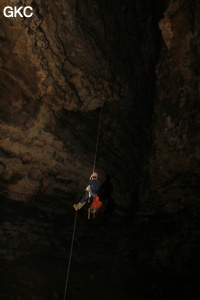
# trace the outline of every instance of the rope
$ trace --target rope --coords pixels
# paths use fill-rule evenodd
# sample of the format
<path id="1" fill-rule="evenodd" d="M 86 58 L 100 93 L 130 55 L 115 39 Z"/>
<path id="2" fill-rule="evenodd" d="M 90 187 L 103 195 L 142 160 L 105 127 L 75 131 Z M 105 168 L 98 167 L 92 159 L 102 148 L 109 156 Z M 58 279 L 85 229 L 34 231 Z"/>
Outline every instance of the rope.
<path id="1" fill-rule="evenodd" d="M 64 298 L 63 299 L 65 300 L 66 299 L 66 295 L 68 283 L 69 274 L 71 261 L 73 246 L 75 231 L 76 226 L 77 214 L 77 209 L 76 211 L 74 224 L 72 238 L 71 247 L 69 259 L 68 265 L 67 276 L 66 281 L 64 294 Z"/>
<path id="2" fill-rule="evenodd" d="M 76 224 L 77 218 L 77 214 L 78 210 L 76 210 L 74 225 L 73 230 L 71 246 L 69 258 L 67 274 L 65 287 L 64 296 L 63 300 L 67 299 L 66 298 L 67 289 L 68 285 L 69 274 L 71 261 L 72 253 L 73 249 L 73 245 L 75 233 Z M 97 156 L 97 152 L 98 148 L 99 138 L 101 123 L 103 107 L 102 105 L 101 109 L 99 121 L 98 128 L 97 138 L 96 143 L 95 153 L 94 157 L 93 172 L 95 171 L 96 160 Z"/>
<path id="3" fill-rule="evenodd" d="M 100 130 L 102 117 L 103 105 L 101 108 L 100 117 L 99 119 L 98 130 L 96 144 L 94 159 L 93 168 L 93 174 L 95 170 L 95 169 L 97 154 L 99 139 Z"/>

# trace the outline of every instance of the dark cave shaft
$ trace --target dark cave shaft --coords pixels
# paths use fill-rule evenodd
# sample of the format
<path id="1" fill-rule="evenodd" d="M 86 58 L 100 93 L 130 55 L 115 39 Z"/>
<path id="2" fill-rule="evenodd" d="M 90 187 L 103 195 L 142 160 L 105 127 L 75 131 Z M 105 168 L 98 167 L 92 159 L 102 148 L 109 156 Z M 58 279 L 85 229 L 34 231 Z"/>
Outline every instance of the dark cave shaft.
<path id="1" fill-rule="evenodd" d="M 27 2 L 34 7 L 34 15 L 30 18 L 1 18 L 0 37 L 0 120 L 1 124 L 0 163 L 0 193 L 1 197 L 0 242 L 1 277 L 0 294 L 1 299 L 42 300 L 54 300 L 63 298 L 75 213 L 72 206 L 82 198 L 85 185 L 92 171 L 101 109 L 102 117 L 95 168 L 102 184 L 106 175 L 110 174 L 113 187 L 112 197 L 104 201 L 102 208 L 94 219 L 87 220 L 87 204 L 78 213 L 67 295 L 70 299 L 90 299 L 95 296 L 96 300 L 148 299 L 163 300 L 194 300 L 199 299 L 199 206 L 200 159 L 199 138 L 199 84 L 200 2 L 191 0 L 161 1 L 69 0 L 65 1 L 35 0 Z M 5 5 L 5 1 L 0 2 L 0 13 Z"/>

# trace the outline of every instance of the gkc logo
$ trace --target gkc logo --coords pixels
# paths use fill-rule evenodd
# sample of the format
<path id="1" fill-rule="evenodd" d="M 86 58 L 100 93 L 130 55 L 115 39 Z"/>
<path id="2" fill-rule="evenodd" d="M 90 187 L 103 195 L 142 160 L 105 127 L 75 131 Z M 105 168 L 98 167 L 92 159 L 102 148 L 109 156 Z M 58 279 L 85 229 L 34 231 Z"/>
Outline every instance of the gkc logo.
<path id="1" fill-rule="evenodd" d="M 33 12 L 30 12 L 34 10 L 33 9 L 31 6 L 24 6 L 26 7 L 20 6 L 18 9 L 16 6 L 12 7 L 10 6 L 6 6 L 3 11 L 3 15 L 8 18 L 13 17 L 17 17 L 17 16 L 30 18 L 31 17 L 33 16 Z"/>

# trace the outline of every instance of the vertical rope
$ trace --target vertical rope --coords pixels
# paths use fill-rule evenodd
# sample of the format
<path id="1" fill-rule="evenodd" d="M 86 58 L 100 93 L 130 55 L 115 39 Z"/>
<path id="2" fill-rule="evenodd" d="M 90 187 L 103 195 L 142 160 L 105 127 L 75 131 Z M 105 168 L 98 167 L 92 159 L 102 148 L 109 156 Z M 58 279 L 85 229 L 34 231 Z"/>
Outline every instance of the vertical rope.
<path id="1" fill-rule="evenodd" d="M 97 154 L 99 139 L 100 132 L 101 122 L 102 116 L 103 106 L 101 108 L 100 117 L 99 119 L 98 130 L 96 144 L 95 153 L 93 167 L 93 172 L 94 174 L 96 163 Z"/>
<path id="2" fill-rule="evenodd" d="M 73 246 L 75 231 L 76 226 L 77 214 L 77 209 L 76 211 L 74 224 L 72 238 L 71 247 L 69 259 L 68 266 L 67 275 L 65 287 L 64 296 L 63 300 L 64 298 L 64 300 L 66 299 L 66 295 L 68 284 L 68 282 L 70 267 L 72 254 Z"/>
<path id="3" fill-rule="evenodd" d="M 74 225 L 73 230 L 71 246 L 69 258 L 67 274 L 65 287 L 64 296 L 63 300 L 67 299 L 66 298 L 67 289 L 68 285 L 69 274 L 71 262 L 72 253 L 73 249 L 73 244 L 74 240 L 75 232 L 77 217 L 77 211 L 79 210 L 76 210 Z M 101 108 L 99 121 L 98 128 L 97 138 L 96 143 L 94 159 L 93 168 L 93 172 L 95 171 L 95 167 L 96 163 L 97 153 L 99 140 L 100 130 L 102 117 L 103 105 Z"/>

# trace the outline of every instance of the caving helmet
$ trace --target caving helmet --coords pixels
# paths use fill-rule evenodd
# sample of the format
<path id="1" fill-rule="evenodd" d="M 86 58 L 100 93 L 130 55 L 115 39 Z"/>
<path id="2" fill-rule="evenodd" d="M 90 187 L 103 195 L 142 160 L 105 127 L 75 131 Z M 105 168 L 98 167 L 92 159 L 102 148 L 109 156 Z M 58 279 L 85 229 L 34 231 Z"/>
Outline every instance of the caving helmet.
<path id="1" fill-rule="evenodd" d="M 96 172 L 93 172 L 90 178 L 92 180 L 93 179 L 97 179 L 98 175 Z"/>

